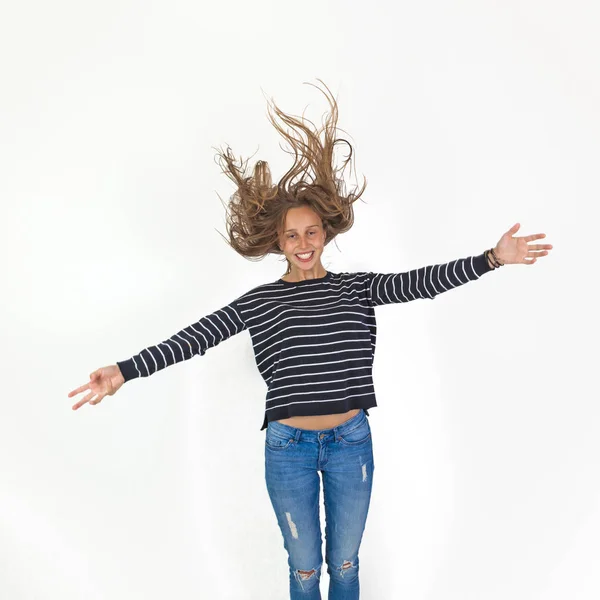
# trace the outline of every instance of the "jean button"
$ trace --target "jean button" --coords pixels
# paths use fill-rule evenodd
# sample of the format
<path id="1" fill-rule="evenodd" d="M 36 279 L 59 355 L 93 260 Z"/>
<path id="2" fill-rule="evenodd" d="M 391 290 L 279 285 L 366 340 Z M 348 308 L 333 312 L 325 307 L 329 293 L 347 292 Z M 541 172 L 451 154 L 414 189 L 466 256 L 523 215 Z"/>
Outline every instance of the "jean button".
<path id="1" fill-rule="evenodd" d="M 320 437 L 322 440 L 325 436 L 326 435 L 322 433 L 321 435 L 320 433 Z"/>

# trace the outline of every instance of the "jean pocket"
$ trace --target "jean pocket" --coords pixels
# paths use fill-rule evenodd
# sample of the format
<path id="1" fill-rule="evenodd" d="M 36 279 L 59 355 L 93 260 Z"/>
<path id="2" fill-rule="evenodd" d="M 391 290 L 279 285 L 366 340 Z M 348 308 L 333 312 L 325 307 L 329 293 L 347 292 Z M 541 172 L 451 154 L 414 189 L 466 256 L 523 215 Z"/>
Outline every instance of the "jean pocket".
<path id="1" fill-rule="evenodd" d="M 353 446 L 367 443 L 371 438 L 371 434 L 370 425 L 366 419 L 362 424 L 355 428 L 342 434 L 338 434 L 338 441 L 344 445 Z"/>
<path id="2" fill-rule="evenodd" d="M 275 434 L 267 429 L 265 440 L 265 444 L 269 449 L 276 450 L 284 450 L 290 446 L 294 440 L 293 438 L 284 438 L 280 436 Z"/>

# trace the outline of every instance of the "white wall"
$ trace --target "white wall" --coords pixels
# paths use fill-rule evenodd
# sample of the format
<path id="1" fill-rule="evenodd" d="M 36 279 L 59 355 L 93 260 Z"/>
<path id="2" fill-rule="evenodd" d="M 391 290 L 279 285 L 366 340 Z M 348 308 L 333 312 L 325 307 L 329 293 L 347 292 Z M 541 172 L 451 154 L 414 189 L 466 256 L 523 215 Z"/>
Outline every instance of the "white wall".
<path id="1" fill-rule="evenodd" d="M 600 456 L 597 369 L 597 223 L 599 138 L 598 7 L 591 2 L 302 2 L 56 2 L 7 3 L 0 12 L 0 160 L 2 312 L 2 392 L 0 396 L 0 597 L 12 600 L 141 600 L 193 598 L 276 600 L 287 597 L 287 558 L 265 486 L 262 421 L 266 388 L 255 365 L 247 331 L 200 357 L 127 385 L 100 404 L 72 411 L 67 392 L 87 382 L 90 373 L 162 340 L 254 286 L 283 276 L 286 264 L 274 255 L 258 263 L 245 260 L 224 243 L 224 212 L 216 193 L 226 199 L 234 189 L 215 163 L 215 147 L 229 143 L 237 156 L 268 160 L 277 180 L 292 163 L 266 116 L 266 94 L 285 111 L 319 121 L 329 106 L 312 84 L 323 78 L 339 99 L 341 127 L 350 134 L 356 153 L 347 188 L 368 179 L 364 202 L 355 203 L 356 226 L 327 248 L 323 263 L 328 270 L 400 271 L 481 253 L 518 221 L 521 235 L 544 232 L 555 250 L 532 266 L 507 266 L 434 300 L 377 308 L 378 340 L 374 373 L 379 407 L 371 410 L 376 469 L 371 508 L 361 550 L 361 596 L 367 600 L 596 599 L 600 591 Z M 329 579 L 323 566 L 323 596 Z"/>

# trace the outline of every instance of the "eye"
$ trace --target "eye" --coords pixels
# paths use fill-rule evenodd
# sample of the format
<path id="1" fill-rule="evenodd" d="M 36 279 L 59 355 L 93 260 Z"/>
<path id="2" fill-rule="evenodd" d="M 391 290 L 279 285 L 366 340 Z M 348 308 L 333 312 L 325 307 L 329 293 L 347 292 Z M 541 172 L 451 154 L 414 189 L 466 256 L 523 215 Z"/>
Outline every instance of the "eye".
<path id="1" fill-rule="evenodd" d="M 290 234 L 286 237 L 288 237 L 288 239 L 294 237 L 295 234 Z M 311 234 L 316 234 L 317 232 L 313 230 L 313 231 L 308 232 Z"/>

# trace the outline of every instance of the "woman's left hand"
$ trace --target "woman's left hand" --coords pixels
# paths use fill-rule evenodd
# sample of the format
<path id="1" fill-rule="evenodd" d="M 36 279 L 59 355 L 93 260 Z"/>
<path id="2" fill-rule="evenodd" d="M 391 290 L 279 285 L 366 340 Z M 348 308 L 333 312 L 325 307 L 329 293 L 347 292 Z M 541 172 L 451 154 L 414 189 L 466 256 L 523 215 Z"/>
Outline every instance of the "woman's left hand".
<path id="1" fill-rule="evenodd" d="M 503 235 L 497 244 L 494 250 L 499 261 L 503 264 L 525 264 L 530 265 L 535 263 L 538 258 L 547 255 L 549 250 L 553 247 L 551 244 L 542 244 L 528 245 L 529 242 L 546 237 L 546 234 L 542 233 L 519 237 L 511 237 L 520 229 L 520 224 L 516 223 L 512 228 Z"/>

